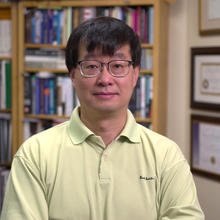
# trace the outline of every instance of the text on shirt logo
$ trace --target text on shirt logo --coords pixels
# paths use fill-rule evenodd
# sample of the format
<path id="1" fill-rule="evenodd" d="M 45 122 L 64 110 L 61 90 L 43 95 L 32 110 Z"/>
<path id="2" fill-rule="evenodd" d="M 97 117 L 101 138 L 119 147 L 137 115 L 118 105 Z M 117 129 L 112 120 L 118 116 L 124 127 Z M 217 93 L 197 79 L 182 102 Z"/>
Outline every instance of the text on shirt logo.
<path id="1" fill-rule="evenodd" d="M 140 176 L 140 179 L 143 180 L 154 180 L 156 178 L 152 177 L 146 177 Z"/>

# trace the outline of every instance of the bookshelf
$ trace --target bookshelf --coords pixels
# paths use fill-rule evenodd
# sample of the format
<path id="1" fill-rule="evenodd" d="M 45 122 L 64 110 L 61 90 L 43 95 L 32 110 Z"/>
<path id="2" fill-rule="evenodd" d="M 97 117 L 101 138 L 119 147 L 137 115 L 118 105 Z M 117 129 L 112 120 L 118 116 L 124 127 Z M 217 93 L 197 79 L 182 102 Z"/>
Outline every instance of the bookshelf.
<path id="1" fill-rule="evenodd" d="M 2 81 L 1 82 L 1 93 L 0 97 L 1 101 L 0 110 L 0 125 L 1 127 L 0 132 L 4 134 L 0 139 L 5 141 L 5 128 L 10 124 L 1 121 L 10 121 L 11 127 L 6 129 L 7 131 L 9 144 L 5 144 L 1 142 L 1 156 L 4 158 L 0 160 L 0 170 L 2 166 L 6 167 L 10 167 L 11 161 L 13 156 L 17 150 L 18 146 L 17 144 L 18 138 L 17 116 L 17 112 L 18 108 L 17 103 L 17 58 L 17 4 L 10 2 L 0 2 L 0 19 L 1 25 L 6 25 L 7 27 L 3 29 L 5 34 L 8 30 L 11 34 L 9 38 L 4 40 L 5 35 L 1 34 L 1 40 L 3 43 L 3 48 L 1 43 L 0 50 L 1 76 Z M 8 157 L 3 156 L 6 149 L 2 149 L 6 146 L 12 148 L 8 152 Z M 2 67 L 7 63 L 9 70 L 6 70 L 7 67 Z M 9 51 L 7 46 L 9 44 L 11 48 Z M 5 83 L 3 83 L 5 77 L 10 77 L 6 79 Z M 3 95 L 5 88 L 6 90 L 5 95 Z M 11 130 L 11 133 L 9 135 L 8 130 Z M 5 69 L 5 74 L 3 77 L 3 73 Z M 10 23 L 3 23 L 6 22 L 10 21 Z"/>
<path id="2" fill-rule="evenodd" d="M 167 48 L 168 40 L 167 42 L 168 24 L 168 11 L 169 3 L 173 3 L 173 0 L 108 0 L 105 1 L 97 0 L 90 1 L 86 0 L 81 1 L 75 0 L 73 1 L 22 1 L 18 3 L 19 38 L 18 61 L 19 66 L 18 83 L 19 92 L 18 97 L 18 128 L 19 136 L 18 140 L 19 146 L 24 140 L 24 122 L 26 119 L 31 120 L 67 120 L 69 117 L 65 115 L 56 114 L 28 113 L 24 113 L 24 102 L 25 88 L 24 83 L 25 79 L 24 74 L 28 74 L 34 79 L 33 75 L 39 72 L 52 72 L 59 76 L 68 76 L 67 68 L 58 68 L 54 67 L 50 68 L 44 67 L 39 68 L 27 66 L 26 65 L 29 61 L 29 57 L 27 56 L 28 50 L 32 52 L 35 50 L 45 51 L 46 50 L 62 51 L 65 47 L 65 42 L 62 41 L 60 44 L 55 44 L 46 42 L 42 43 L 37 42 L 33 43 L 29 42 L 31 38 L 28 38 L 26 29 L 28 24 L 27 19 L 27 15 L 31 10 L 35 9 L 35 11 L 44 9 L 57 10 L 62 10 L 65 8 L 77 8 L 77 10 L 87 7 L 131 7 L 135 8 L 140 6 L 144 8 L 151 7 L 154 9 L 153 20 L 153 38 L 152 42 L 148 42 L 142 43 L 142 48 L 151 51 L 152 55 L 152 68 L 148 69 L 141 69 L 140 74 L 142 76 L 150 75 L 153 79 L 152 89 L 153 97 L 151 105 L 151 112 L 150 117 L 140 117 L 140 115 L 136 115 L 136 120 L 141 123 L 151 124 L 153 130 L 162 134 L 166 134 L 166 114 L 167 72 Z M 78 21 L 77 22 L 73 22 L 73 24 L 77 25 Z"/>

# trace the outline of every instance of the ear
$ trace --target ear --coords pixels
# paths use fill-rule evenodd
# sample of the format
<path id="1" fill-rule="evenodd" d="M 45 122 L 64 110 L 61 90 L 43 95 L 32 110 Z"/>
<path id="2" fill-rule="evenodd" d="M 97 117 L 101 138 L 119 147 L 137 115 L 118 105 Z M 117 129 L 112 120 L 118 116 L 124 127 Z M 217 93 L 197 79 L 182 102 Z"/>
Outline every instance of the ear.
<path id="1" fill-rule="evenodd" d="M 75 69 L 73 67 L 72 70 L 70 72 L 70 77 L 72 81 L 74 87 L 75 87 L 74 83 L 75 85 Z"/>
<path id="2" fill-rule="evenodd" d="M 74 75 L 74 71 L 75 73 L 74 68 L 72 68 L 70 72 L 70 77 L 73 81 Z"/>
<path id="3" fill-rule="evenodd" d="M 138 79 L 140 70 L 140 66 L 136 66 L 134 69 L 134 73 L 133 82 L 133 89 L 135 87 Z"/>

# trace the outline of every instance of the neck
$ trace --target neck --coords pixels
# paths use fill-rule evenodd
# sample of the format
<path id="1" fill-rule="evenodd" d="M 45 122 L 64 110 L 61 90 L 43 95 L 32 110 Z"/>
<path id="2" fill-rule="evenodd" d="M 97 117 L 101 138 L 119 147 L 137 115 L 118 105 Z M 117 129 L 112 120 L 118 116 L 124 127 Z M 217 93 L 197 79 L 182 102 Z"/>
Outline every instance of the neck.
<path id="1" fill-rule="evenodd" d="M 80 109 L 80 117 L 83 123 L 93 132 L 98 136 L 100 136 L 107 147 L 117 136 L 118 136 L 124 127 L 127 119 L 127 110 L 119 113 L 93 113 L 85 111 L 82 109 Z"/>

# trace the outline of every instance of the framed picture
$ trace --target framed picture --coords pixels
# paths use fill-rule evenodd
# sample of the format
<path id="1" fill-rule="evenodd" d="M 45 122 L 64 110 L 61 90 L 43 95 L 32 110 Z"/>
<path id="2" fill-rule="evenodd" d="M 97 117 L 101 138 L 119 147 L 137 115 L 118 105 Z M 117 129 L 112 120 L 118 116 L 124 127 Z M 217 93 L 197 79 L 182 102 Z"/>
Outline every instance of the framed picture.
<path id="1" fill-rule="evenodd" d="M 220 32 L 220 1 L 218 0 L 199 0 L 199 13 L 200 33 L 201 35 L 214 34 L 219 34 Z"/>
<path id="2" fill-rule="evenodd" d="M 216 111 L 220 111 L 220 47 L 207 47 L 203 48 L 191 48 L 191 107 L 193 108 L 211 110 Z"/>
<path id="3" fill-rule="evenodd" d="M 203 116 L 197 115 L 192 115 L 191 118 L 191 168 L 193 173 L 204 175 L 208 177 L 213 178 L 220 180 L 220 118 Z"/>

